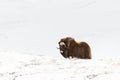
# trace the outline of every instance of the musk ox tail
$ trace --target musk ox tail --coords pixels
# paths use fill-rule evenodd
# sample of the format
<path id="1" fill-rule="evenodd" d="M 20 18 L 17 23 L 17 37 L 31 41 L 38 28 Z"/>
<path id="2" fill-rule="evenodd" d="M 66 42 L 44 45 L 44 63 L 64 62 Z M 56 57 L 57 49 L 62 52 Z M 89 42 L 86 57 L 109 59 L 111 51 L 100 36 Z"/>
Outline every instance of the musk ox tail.
<path id="1" fill-rule="evenodd" d="M 82 51 L 79 51 L 83 53 L 81 54 L 84 54 L 83 58 L 86 59 L 92 59 L 91 50 L 90 46 L 85 42 L 81 42 L 79 43 L 80 47 L 81 49 L 82 47 Z"/>

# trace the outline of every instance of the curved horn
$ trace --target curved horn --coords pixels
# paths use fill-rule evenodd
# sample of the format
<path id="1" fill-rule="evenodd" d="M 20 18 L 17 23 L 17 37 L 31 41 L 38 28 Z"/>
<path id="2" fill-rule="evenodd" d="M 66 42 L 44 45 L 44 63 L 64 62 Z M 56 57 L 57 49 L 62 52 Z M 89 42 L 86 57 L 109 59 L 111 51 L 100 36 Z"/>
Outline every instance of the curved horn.
<path id="1" fill-rule="evenodd" d="M 63 42 L 59 42 L 61 43 L 58 45 L 62 46 L 66 46 L 67 45 Z"/>

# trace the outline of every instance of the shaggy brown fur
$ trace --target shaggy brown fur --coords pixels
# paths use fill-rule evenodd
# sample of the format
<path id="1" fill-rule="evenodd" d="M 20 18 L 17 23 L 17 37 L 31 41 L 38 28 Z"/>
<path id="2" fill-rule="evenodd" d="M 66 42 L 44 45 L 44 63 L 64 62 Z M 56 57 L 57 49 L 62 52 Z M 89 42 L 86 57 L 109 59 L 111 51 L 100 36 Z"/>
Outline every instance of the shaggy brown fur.
<path id="1" fill-rule="evenodd" d="M 62 38 L 58 44 L 59 44 L 60 53 L 61 53 L 63 57 L 68 58 L 75 58 L 73 57 L 84 59 L 91 59 L 92 58 L 91 55 L 91 50 L 89 46 L 86 42 L 79 42 L 79 43 L 74 40 L 74 39 L 70 37 L 65 37 L 67 38 Z"/>

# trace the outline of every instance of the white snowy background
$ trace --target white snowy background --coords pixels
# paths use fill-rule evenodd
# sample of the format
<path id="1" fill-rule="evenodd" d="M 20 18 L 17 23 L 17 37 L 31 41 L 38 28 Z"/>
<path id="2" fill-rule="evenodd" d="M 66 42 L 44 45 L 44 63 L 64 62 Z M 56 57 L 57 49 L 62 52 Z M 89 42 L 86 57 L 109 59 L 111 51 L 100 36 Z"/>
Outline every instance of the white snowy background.
<path id="1" fill-rule="evenodd" d="M 120 43 L 119 44 L 120 39 L 119 35 L 120 33 L 120 0 L 0 0 L 0 80 L 111 80 L 119 80 L 120 70 L 120 49 L 119 51 Z M 78 41 L 85 41 L 91 46 L 93 59 L 91 60 L 78 60 L 76 59 L 72 60 L 64 59 L 60 54 L 56 47 L 58 47 L 58 42 L 62 37 L 70 36 L 74 38 Z"/>

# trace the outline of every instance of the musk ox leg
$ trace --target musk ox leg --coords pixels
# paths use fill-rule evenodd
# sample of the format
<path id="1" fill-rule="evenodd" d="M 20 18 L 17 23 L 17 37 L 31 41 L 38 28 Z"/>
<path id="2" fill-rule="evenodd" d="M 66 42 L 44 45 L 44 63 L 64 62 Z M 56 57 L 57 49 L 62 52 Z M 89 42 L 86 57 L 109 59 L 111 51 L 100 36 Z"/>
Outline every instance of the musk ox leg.
<path id="1" fill-rule="evenodd" d="M 69 56 L 68 59 L 73 59 L 73 57 L 71 56 Z"/>

